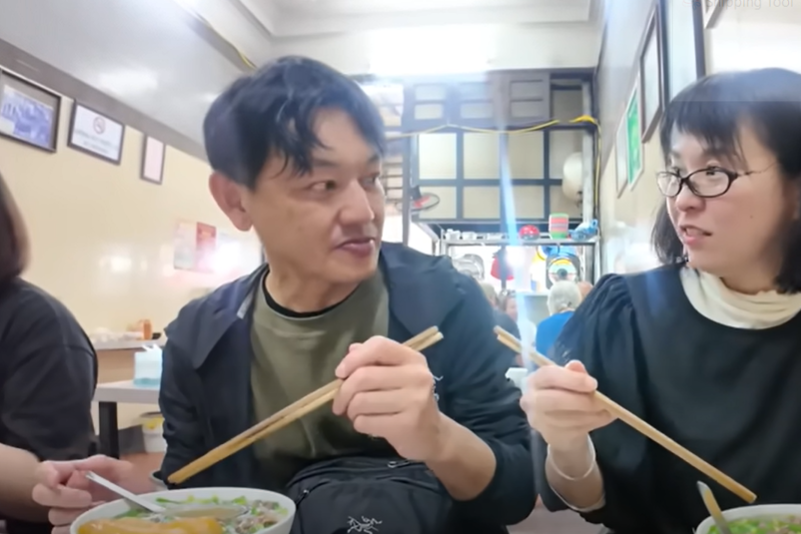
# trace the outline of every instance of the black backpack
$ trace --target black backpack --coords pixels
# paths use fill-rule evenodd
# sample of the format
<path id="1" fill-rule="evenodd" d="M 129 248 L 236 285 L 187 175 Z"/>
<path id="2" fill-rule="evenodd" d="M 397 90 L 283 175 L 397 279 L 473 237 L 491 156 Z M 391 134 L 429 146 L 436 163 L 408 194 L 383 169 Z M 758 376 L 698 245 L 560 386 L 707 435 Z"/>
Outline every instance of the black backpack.
<path id="1" fill-rule="evenodd" d="M 453 501 L 445 489 L 428 468 L 423 464 L 401 459 L 360 457 L 345 457 L 313 464 L 298 473 L 289 483 L 286 493 L 297 504 L 297 512 L 291 534 L 455 534 L 464 534 L 464 529 L 458 529 L 453 512 Z"/>

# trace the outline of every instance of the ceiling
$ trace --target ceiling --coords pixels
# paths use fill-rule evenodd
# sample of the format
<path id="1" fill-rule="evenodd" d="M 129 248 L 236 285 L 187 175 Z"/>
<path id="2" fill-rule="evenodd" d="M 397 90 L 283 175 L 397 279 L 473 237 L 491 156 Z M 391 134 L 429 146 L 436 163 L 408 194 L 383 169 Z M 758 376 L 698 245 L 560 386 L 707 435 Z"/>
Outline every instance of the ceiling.
<path id="1" fill-rule="evenodd" d="M 728 2 L 724 4 L 718 24 L 740 23 L 753 24 L 797 24 L 801 23 L 801 4 L 794 5 L 793 2 L 778 2 L 767 2 L 757 7 L 751 3 L 743 3 L 743 5 Z"/>
<path id="2" fill-rule="evenodd" d="M 242 3 L 273 36 L 280 37 L 367 30 L 414 25 L 450 24 L 456 19 L 461 23 L 504 24 L 586 22 L 591 21 L 595 0 L 364 0 L 229 0 Z"/>
<path id="3" fill-rule="evenodd" d="M 529 7 L 550 4 L 555 7 L 562 3 L 560 0 L 406 0 L 402 3 L 395 0 L 261 0 L 265 2 L 273 2 L 282 12 L 294 12 L 308 14 L 338 15 L 349 14 L 382 13 L 423 10 L 487 8 Z"/>
<path id="4" fill-rule="evenodd" d="M 162 0 L 110 1 L 104 0 L 0 0 L 0 38 L 64 72 L 199 142 L 201 120 L 211 101 L 232 81 L 242 73 L 241 68 L 222 55 L 185 23 L 183 10 L 174 3 Z M 15 70 L 16 65 L 4 65 L 8 69 Z"/>
<path id="5" fill-rule="evenodd" d="M 568 49 L 571 28 L 585 27 L 593 18 L 597 0 L 111 0 L 0 0 L 0 40 L 5 41 L 170 128 L 196 143 L 201 143 L 201 121 L 212 100 L 234 79 L 250 69 L 242 57 L 257 65 L 280 53 L 299 53 L 321 58 L 341 68 L 343 57 L 366 53 L 364 41 L 349 39 L 363 30 L 375 31 L 387 28 L 464 24 L 496 25 L 501 33 L 508 33 L 505 46 L 525 61 L 529 55 L 540 53 L 541 60 L 553 65 L 552 56 Z M 334 51 L 327 41 L 314 49 L 302 46 L 323 35 L 340 43 Z M 547 43 L 560 50 L 543 53 Z M 11 70 L 23 71 L 19 65 L 2 65 Z M 536 36 L 526 41 L 524 34 Z"/>

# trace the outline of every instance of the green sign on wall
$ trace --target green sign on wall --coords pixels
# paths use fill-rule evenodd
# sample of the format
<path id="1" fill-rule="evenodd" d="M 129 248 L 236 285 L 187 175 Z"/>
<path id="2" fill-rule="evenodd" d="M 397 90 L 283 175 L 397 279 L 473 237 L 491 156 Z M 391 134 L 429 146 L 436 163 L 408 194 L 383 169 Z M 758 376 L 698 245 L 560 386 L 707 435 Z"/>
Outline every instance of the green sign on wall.
<path id="1" fill-rule="evenodd" d="M 627 149 L 627 182 L 630 189 L 634 184 L 643 172 L 642 141 L 641 138 L 641 120 L 640 97 L 639 85 L 635 87 L 628 104 L 626 113 Z"/>

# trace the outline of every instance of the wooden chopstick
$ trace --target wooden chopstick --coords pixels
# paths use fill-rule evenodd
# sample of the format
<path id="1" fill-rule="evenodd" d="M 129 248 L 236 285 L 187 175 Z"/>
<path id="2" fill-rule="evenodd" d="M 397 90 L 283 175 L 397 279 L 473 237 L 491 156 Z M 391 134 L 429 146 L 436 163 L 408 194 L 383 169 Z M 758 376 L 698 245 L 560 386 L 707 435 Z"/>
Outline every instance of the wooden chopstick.
<path id="1" fill-rule="evenodd" d="M 337 379 L 307 395 L 217 447 L 168 476 L 168 481 L 175 484 L 179 484 L 259 440 L 264 438 L 285 427 L 329 402 L 333 400 L 342 384 L 342 380 Z M 417 351 L 422 351 L 444 338 L 437 327 L 431 327 L 403 344 Z"/>
<path id="2" fill-rule="evenodd" d="M 756 494 L 701 458 L 682 446 L 666 435 L 602 393 L 595 391 L 593 396 L 603 407 L 607 411 L 642 434 L 660 445 L 717 482 L 722 486 L 749 503 L 753 503 L 756 499 Z M 511 334 L 499 327 L 495 327 L 495 332 L 500 342 L 519 354 L 527 353 L 530 359 L 538 366 L 547 366 L 556 364 L 532 348 L 523 349 L 521 342 Z"/>

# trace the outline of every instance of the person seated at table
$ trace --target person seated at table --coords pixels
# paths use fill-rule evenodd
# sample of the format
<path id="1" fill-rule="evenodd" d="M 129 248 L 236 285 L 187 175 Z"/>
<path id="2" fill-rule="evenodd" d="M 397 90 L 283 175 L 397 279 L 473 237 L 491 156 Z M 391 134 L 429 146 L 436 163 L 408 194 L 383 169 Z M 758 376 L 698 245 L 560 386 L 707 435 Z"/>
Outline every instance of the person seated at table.
<path id="1" fill-rule="evenodd" d="M 47 520 L 48 510 L 32 501 L 32 491 L 36 481 L 35 472 L 41 460 L 66 460 L 84 458 L 93 452 L 94 436 L 90 409 L 97 378 L 97 359 L 90 342 L 70 312 L 57 300 L 43 290 L 19 278 L 28 261 L 29 247 L 28 237 L 19 209 L 0 175 L 0 520 L 5 520 L 8 534 L 22 533 L 31 534 L 50 532 L 51 527 Z"/>
<path id="2" fill-rule="evenodd" d="M 528 424 L 519 405 L 520 392 L 506 379 L 503 355 L 507 349 L 496 340 L 492 310 L 475 281 L 457 272 L 448 258 L 425 255 L 402 245 L 381 242 L 386 198 L 380 181 L 385 150 L 384 124 L 374 104 L 353 80 L 315 60 L 286 56 L 235 82 L 213 103 L 204 121 L 205 144 L 211 166 L 210 191 L 220 208 L 240 231 L 256 230 L 270 263 L 186 306 L 168 329 L 160 396 L 167 449 L 160 474 L 165 477 L 253 425 L 339 376 L 344 381 L 332 406 L 317 411 L 186 481 L 187 486 L 246 486 L 282 490 L 295 473 L 314 462 L 334 456 L 396 454 L 427 464 L 453 499 L 458 513 L 489 534 L 526 519 L 533 507 L 535 496 Z M 42 483 L 34 492 L 38 502 L 54 508 L 50 517 L 64 526 L 99 496 L 79 489 L 67 496 L 58 485 L 69 484 L 76 469 L 91 468 L 136 492 L 149 489 L 145 480 L 128 476 L 132 469 L 127 462 L 101 457 L 84 464 L 47 463 L 40 472 Z M 400 344 L 431 326 L 438 326 L 444 338 L 424 356 Z"/>
<path id="3" fill-rule="evenodd" d="M 656 444 L 610 416 L 590 394 L 597 389 L 756 493 L 760 503 L 801 503 L 801 388 L 801 150 L 801 74 L 779 68 L 710 75 L 689 86 L 667 106 L 660 133 L 666 168 L 655 176 L 665 200 L 653 228 L 653 243 L 664 267 L 627 276 L 609 275 L 601 279 L 567 325 L 554 348 L 555 360 L 566 367 L 543 367 L 531 375 L 524 403 L 530 423 L 539 433 L 535 463 L 539 493 L 550 510 L 573 508 L 590 521 L 604 524 L 617 534 L 690 534 L 708 514 L 696 488 L 697 480 L 709 482 L 723 509 L 747 504 Z"/>
<path id="4" fill-rule="evenodd" d="M 541 321 L 537 328 L 535 343 L 535 348 L 540 354 L 548 356 L 551 349 L 566 324 L 582 300 L 581 290 L 577 284 L 571 281 L 558 281 L 553 284 L 549 291 L 547 299 L 547 305 L 550 315 Z"/>
<path id="5" fill-rule="evenodd" d="M 523 346 L 534 347 L 534 343 L 537 335 L 537 327 L 534 322 L 529 319 L 527 313 L 520 314 L 519 311 L 521 303 L 525 309 L 524 298 L 518 295 L 516 291 L 512 290 L 505 290 L 500 297 L 500 309 L 513 320 L 519 333 L 519 337 Z M 521 356 L 519 362 L 521 366 L 532 369 L 532 363 L 530 358 Z"/>
<path id="6" fill-rule="evenodd" d="M 517 325 L 511 317 L 499 309 L 499 299 L 494 287 L 490 283 L 482 281 L 477 281 L 491 306 L 496 325 L 502 328 L 514 336 L 519 338 L 520 334 Z M 508 359 L 508 367 L 517 366 L 522 366 L 522 361 L 520 355 L 514 353 L 508 349 L 509 358 Z"/>

